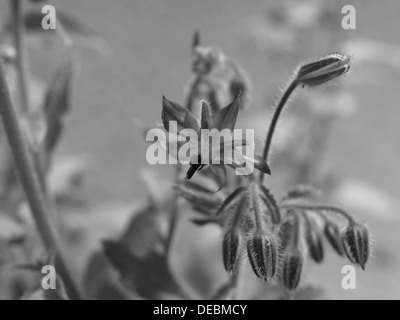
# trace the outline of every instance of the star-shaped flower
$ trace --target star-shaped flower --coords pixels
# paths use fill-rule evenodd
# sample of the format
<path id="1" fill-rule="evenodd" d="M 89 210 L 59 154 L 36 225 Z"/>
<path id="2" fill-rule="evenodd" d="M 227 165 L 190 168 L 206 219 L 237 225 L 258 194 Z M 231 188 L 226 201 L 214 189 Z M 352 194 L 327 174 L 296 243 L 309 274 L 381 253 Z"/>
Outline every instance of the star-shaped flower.
<path id="1" fill-rule="evenodd" d="M 240 104 L 239 95 L 227 106 L 217 111 L 213 111 L 205 101 L 201 101 L 201 114 L 199 120 L 187 109 L 174 102 L 167 100 L 164 96 L 163 101 L 162 119 L 164 127 L 167 131 L 172 132 L 170 126 L 172 121 L 176 123 L 177 135 L 177 141 L 187 140 L 188 135 L 196 134 L 198 138 L 189 140 L 191 154 L 190 155 L 190 167 L 185 178 L 190 179 L 194 174 L 205 166 L 209 165 L 211 169 L 219 178 L 223 185 L 225 183 L 226 173 L 225 165 L 228 165 L 236 169 L 236 174 L 241 175 L 248 175 L 252 173 L 255 168 L 267 174 L 271 174 L 269 167 L 262 157 L 254 155 L 254 142 L 246 139 L 237 139 L 234 130 Z"/>

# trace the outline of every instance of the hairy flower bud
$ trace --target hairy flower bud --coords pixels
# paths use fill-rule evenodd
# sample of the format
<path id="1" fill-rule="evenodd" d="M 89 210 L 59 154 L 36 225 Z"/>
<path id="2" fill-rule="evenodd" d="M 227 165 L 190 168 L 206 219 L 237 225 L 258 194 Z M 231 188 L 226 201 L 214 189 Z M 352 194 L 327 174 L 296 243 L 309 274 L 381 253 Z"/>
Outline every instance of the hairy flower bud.
<path id="1" fill-rule="evenodd" d="M 262 234 L 258 232 L 249 236 L 247 243 L 247 247 L 248 257 L 253 270 L 257 277 L 262 278 L 266 281 L 270 278 L 274 277 L 276 273 L 277 268 L 278 252 L 278 246 L 275 237 L 271 234 Z"/>
<path id="2" fill-rule="evenodd" d="M 302 272 L 303 266 L 303 261 L 304 259 L 302 253 L 298 249 L 286 253 L 283 260 L 282 273 L 282 281 L 285 287 L 290 290 L 293 290 L 297 288 L 299 284 Z"/>
<path id="3" fill-rule="evenodd" d="M 320 263 L 323 261 L 324 255 L 322 240 L 318 228 L 317 230 L 317 225 L 311 219 L 311 218 L 306 215 L 304 215 L 305 221 L 305 239 L 309 252 L 310 256 L 315 262 Z"/>
<path id="4" fill-rule="evenodd" d="M 324 230 L 324 234 L 326 238 L 332 247 L 336 252 L 337 254 L 341 256 L 344 254 L 344 250 L 339 227 L 332 223 L 333 222 L 329 222 L 325 224 Z"/>
<path id="5" fill-rule="evenodd" d="M 297 79 L 301 85 L 314 86 L 322 84 L 334 79 L 344 74 L 350 69 L 350 64 L 351 58 L 343 54 L 338 53 L 334 53 L 323 57 L 315 61 L 302 65 L 298 70 L 297 75 Z"/>
<path id="6" fill-rule="evenodd" d="M 342 237 L 343 244 L 344 250 L 348 258 L 351 262 L 355 264 L 359 264 L 363 270 L 364 270 L 370 254 L 369 241 L 369 237 L 367 228 L 364 225 L 357 223 L 352 222 L 347 228 Z"/>
<path id="7" fill-rule="evenodd" d="M 291 214 L 288 214 L 280 225 L 279 227 L 279 231 L 278 235 L 281 247 L 284 251 L 291 248 L 297 241 L 296 237 L 300 231 L 299 229 L 300 229 L 299 219 L 296 218 L 295 213 Z"/>
<path id="8" fill-rule="evenodd" d="M 238 229 L 234 228 L 229 230 L 224 234 L 223 243 L 223 261 L 226 272 L 232 272 L 236 271 L 238 263 L 240 257 L 241 235 Z"/>

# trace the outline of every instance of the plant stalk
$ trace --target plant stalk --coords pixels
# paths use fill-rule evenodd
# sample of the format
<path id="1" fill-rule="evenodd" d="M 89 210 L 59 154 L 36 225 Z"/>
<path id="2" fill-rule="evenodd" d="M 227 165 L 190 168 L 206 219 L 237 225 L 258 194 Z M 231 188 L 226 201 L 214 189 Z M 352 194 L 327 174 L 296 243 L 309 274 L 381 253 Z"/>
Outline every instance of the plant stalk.
<path id="1" fill-rule="evenodd" d="M 354 218 L 349 214 L 345 211 L 339 208 L 333 206 L 321 204 L 313 204 L 309 205 L 305 204 L 294 204 L 296 203 L 291 204 L 287 203 L 289 204 L 284 204 L 280 206 L 281 208 L 286 209 L 291 209 L 308 210 L 316 212 L 320 214 L 319 212 L 321 211 L 328 212 L 333 212 L 340 215 L 346 219 L 350 224 L 355 222 Z"/>
<path id="2" fill-rule="evenodd" d="M 274 113 L 268 132 L 264 149 L 263 156 L 264 160 L 268 163 L 268 158 L 272 142 L 272 138 L 279 118 L 284 107 L 290 96 L 299 84 L 299 83 L 296 77 L 289 85 L 284 92 L 282 96 Z M 265 174 L 261 172 L 259 178 L 261 184 L 262 182 Z"/>
<path id="3" fill-rule="evenodd" d="M 41 186 L 39 176 L 35 168 L 33 156 L 30 152 L 25 138 L 18 122 L 17 110 L 12 103 L 6 80 L 2 61 L 0 61 L 0 112 L 6 134 L 14 159 L 15 166 L 34 219 L 43 242 L 47 250 L 57 252 L 57 258 L 56 260 L 57 270 L 60 274 L 68 290 L 69 294 L 72 299 L 81 299 L 82 296 L 66 265 L 66 260 L 61 250 L 61 242 L 57 234 L 56 228 L 51 219 L 43 190 Z"/>
<path id="4" fill-rule="evenodd" d="M 23 31 L 24 25 L 21 12 L 21 0 L 9 0 L 11 8 L 13 23 L 13 33 L 14 43 L 16 51 L 16 64 L 18 77 L 18 87 L 20 98 L 21 107 L 23 112 L 29 112 L 29 102 L 27 86 L 26 79 L 27 79 L 26 74 L 26 50 L 24 41 L 23 36 Z"/>

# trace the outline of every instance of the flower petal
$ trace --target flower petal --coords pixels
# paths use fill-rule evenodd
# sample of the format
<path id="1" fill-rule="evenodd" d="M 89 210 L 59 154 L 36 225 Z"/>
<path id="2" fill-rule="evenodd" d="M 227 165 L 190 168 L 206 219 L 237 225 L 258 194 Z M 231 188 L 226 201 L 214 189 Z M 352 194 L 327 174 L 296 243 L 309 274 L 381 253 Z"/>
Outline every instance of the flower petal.
<path id="1" fill-rule="evenodd" d="M 201 102 L 202 106 L 201 123 L 201 129 L 208 129 L 208 123 L 210 115 L 210 108 L 207 102 L 203 101 Z"/>
<path id="2" fill-rule="evenodd" d="M 271 175 L 271 172 L 269 167 L 265 160 L 260 156 L 259 155 L 255 155 L 254 158 L 254 167 L 259 170 L 266 174 Z"/>
<path id="3" fill-rule="evenodd" d="M 162 113 L 162 121 L 165 129 L 169 132 L 169 121 L 177 121 L 177 128 L 178 132 L 183 129 L 189 128 L 194 130 L 198 133 L 200 132 L 200 128 L 197 121 L 191 112 L 187 109 L 172 101 L 170 101 L 163 96 L 163 100 L 162 102 L 163 106 Z"/>
<path id="4" fill-rule="evenodd" d="M 239 95 L 232 101 L 232 103 L 220 110 L 210 116 L 208 120 L 208 127 L 213 130 L 214 128 L 219 130 L 228 129 L 232 131 L 234 129 L 239 109 L 240 102 Z"/>

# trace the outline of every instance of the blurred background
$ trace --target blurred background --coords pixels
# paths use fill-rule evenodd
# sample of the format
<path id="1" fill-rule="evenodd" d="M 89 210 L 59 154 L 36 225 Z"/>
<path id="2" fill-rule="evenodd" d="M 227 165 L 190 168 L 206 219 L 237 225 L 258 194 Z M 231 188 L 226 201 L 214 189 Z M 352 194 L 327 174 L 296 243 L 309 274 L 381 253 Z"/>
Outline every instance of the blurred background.
<path id="1" fill-rule="evenodd" d="M 101 240 L 118 237 L 124 230 L 134 209 L 140 206 L 148 197 L 142 177 L 155 170 L 161 182 L 170 181 L 172 186 L 174 168 L 161 166 L 150 168 L 145 159 L 146 147 L 142 127 L 151 128 L 161 122 L 161 96 L 184 104 L 184 87 L 191 75 L 191 43 L 194 30 L 199 30 L 204 43 L 218 48 L 241 65 L 252 83 L 252 105 L 239 115 L 241 128 L 256 128 L 257 143 L 262 145 L 268 126 L 273 103 L 298 64 L 335 51 L 347 52 L 354 58 L 350 75 L 336 85 L 312 90 L 299 90 L 278 127 L 271 165 L 274 174 L 266 181 L 280 195 L 285 187 L 301 183 L 311 183 L 329 195 L 330 202 L 339 204 L 352 212 L 359 220 L 366 222 L 374 238 L 374 256 L 364 273 L 357 268 L 357 290 L 343 290 L 341 286 L 342 268 L 347 262 L 329 252 L 323 265 L 309 264 L 303 280 L 304 286 L 313 285 L 324 291 L 318 298 L 339 299 L 400 299 L 400 232 L 400 144 L 400 108 L 400 46 L 399 21 L 400 3 L 394 0 L 332 1 L 305 0 L 301 1 L 221 0 L 217 1 L 171 0 L 121 0 L 114 2 L 103 0 L 55 0 L 50 2 L 58 11 L 75 16 L 93 29 L 93 35 L 80 37 L 79 72 L 73 90 L 73 108 L 68 117 L 65 132 L 55 154 L 55 159 L 75 159 L 84 172 L 84 184 L 79 187 L 79 197 L 86 206 L 68 210 L 68 230 L 80 230 L 68 235 L 73 239 L 67 245 L 74 269 L 82 277 L 87 277 L 86 267 L 92 253 L 99 249 Z M 220 248 L 213 241 L 221 236 L 211 227 L 200 228 L 183 219 L 177 236 L 175 253 L 177 264 L 176 269 L 193 282 L 204 282 L 200 292 L 221 275 L 208 276 L 210 270 L 221 262 Z M 56 64 L 63 60 L 63 47 L 35 34 L 27 36 L 31 72 L 37 77 L 38 86 L 50 80 Z M 343 30 L 341 8 L 348 4 L 354 5 L 356 12 L 356 30 Z M 204 269 L 185 273 L 183 266 L 193 265 L 201 261 Z M 7 4 L 3 0 L 0 4 L 1 18 L 5 21 L 8 15 Z M 289 164 L 297 166 L 297 170 L 284 169 Z M 93 288 L 99 280 L 90 278 Z"/>

